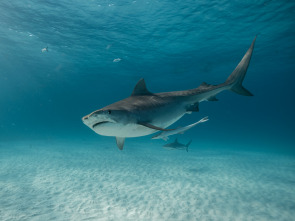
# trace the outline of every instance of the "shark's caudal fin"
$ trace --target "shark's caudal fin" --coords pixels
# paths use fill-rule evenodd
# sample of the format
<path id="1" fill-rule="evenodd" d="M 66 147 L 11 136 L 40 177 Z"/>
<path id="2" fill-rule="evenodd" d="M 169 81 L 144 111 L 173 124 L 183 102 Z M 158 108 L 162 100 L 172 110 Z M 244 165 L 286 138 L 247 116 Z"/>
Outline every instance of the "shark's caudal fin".
<path id="1" fill-rule="evenodd" d="M 187 147 L 191 144 L 192 140 L 191 140 L 186 144 L 186 148 Z"/>
<path id="2" fill-rule="evenodd" d="M 188 153 L 188 148 L 192 141 L 191 139 L 186 145 L 186 150 Z"/>
<path id="3" fill-rule="evenodd" d="M 250 47 L 240 62 L 235 69 L 227 79 L 225 83 L 226 84 L 231 86 L 230 90 L 241 95 L 248 96 L 252 96 L 254 95 L 242 86 L 242 83 L 245 77 L 250 61 L 254 47 L 256 37 L 255 37 Z"/>

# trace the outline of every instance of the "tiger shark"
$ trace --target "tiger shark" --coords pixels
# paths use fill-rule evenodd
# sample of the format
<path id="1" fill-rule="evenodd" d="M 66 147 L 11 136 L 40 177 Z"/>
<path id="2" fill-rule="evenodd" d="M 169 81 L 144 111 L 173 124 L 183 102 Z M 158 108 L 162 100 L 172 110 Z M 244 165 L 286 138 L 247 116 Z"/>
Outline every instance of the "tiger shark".
<path id="1" fill-rule="evenodd" d="M 83 123 L 99 135 L 116 137 L 116 142 L 119 149 L 123 149 L 125 138 L 132 137 L 139 137 L 149 135 L 159 131 L 168 131 L 174 129 L 165 129 L 181 118 L 187 113 L 195 112 L 199 111 L 199 103 L 203 101 L 217 101 L 216 95 L 225 90 L 229 90 L 241 95 L 248 96 L 254 95 L 242 86 L 251 58 L 256 38 L 255 37 L 250 47 L 242 59 L 223 84 L 211 85 L 204 82 L 197 88 L 181 91 L 177 91 L 157 93 L 153 93 L 148 90 L 144 79 L 139 80 L 130 96 L 124 99 L 97 110 L 87 115 L 82 118 Z"/>
<path id="2" fill-rule="evenodd" d="M 188 152 L 188 148 L 192 141 L 191 139 L 186 145 L 184 144 L 179 143 L 177 137 L 173 143 L 169 143 L 164 145 L 163 148 L 171 150 L 186 150 L 186 152 Z"/>

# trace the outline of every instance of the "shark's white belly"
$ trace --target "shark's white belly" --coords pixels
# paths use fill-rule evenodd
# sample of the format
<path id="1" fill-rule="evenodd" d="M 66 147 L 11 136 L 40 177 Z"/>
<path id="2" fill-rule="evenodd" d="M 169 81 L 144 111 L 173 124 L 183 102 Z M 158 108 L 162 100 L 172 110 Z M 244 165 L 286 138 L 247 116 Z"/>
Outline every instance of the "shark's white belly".
<path id="1" fill-rule="evenodd" d="M 96 133 L 104 136 L 108 136 L 125 137 L 138 137 L 148 135 L 158 131 L 136 124 L 127 124 L 125 125 L 117 123 L 104 123 L 106 124 L 100 126 L 93 129 Z"/>
<path id="2" fill-rule="evenodd" d="M 93 129 L 96 133 L 105 136 L 127 137 L 137 137 L 149 135 L 153 133 L 158 132 L 158 130 L 152 129 L 142 125 L 133 123 L 125 124 L 108 122 L 110 123 L 105 123 L 94 128 Z M 179 120 L 185 113 L 184 109 L 177 111 L 168 113 L 164 116 L 159 117 L 154 120 L 150 123 L 158 127 L 165 128 L 169 126 Z"/>

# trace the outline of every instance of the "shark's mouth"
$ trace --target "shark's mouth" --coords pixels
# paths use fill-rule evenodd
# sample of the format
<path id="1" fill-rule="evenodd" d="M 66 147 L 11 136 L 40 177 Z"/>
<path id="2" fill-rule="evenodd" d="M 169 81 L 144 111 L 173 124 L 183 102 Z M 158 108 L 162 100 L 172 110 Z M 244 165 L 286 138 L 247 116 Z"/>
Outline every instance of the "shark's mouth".
<path id="1" fill-rule="evenodd" d="M 100 125 L 105 123 L 109 123 L 109 121 L 102 121 L 97 123 L 96 123 L 92 125 L 92 128 L 94 128 Z"/>

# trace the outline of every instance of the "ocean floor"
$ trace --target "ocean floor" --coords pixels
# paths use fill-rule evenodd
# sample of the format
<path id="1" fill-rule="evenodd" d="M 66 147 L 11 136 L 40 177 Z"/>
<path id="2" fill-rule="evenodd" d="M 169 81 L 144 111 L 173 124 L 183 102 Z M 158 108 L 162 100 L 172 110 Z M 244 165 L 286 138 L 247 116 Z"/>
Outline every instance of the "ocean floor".
<path id="1" fill-rule="evenodd" d="M 0 216 L 2 221 L 15 220 L 63 220 L 203 220 L 294 220 L 295 214 L 295 156 L 270 152 L 224 148 L 210 148 L 192 143 L 188 152 L 178 150 L 170 151 L 161 147 L 162 142 L 129 142 L 123 151 L 118 150 L 111 138 L 110 142 L 62 141 L 7 142 L 0 143 Z"/>

